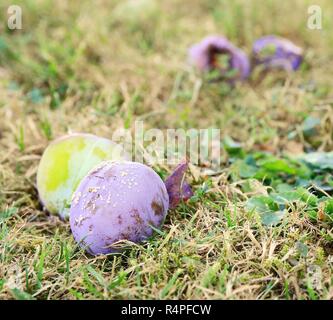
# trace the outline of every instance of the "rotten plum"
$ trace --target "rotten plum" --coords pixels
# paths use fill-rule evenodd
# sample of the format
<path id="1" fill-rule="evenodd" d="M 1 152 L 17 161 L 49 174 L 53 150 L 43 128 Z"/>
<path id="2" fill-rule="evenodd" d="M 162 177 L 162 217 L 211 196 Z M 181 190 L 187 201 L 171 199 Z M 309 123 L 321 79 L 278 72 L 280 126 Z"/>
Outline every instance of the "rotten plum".
<path id="1" fill-rule="evenodd" d="M 70 211 L 70 224 L 75 240 L 89 252 L 94 255 L 118 252 L 115 243 L 121 240 L 127 240 L 137 243 L 146 239 L 152 235 L 153 227 L 160 228 L 164 221 L 169 207 L 169 197 L 165 184 L 156 172 L 147 166 L 140 163 L 125 161 L 120 162 L 106 161 L 93 169 L 81 182 L 74 195 Z"/>

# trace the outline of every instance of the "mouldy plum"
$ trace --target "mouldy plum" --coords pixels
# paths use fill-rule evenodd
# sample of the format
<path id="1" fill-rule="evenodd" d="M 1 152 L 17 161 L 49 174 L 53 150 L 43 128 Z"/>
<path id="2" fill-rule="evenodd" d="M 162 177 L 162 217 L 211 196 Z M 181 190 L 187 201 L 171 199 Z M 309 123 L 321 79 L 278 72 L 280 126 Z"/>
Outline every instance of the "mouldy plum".
<path id="1" fill-rule="evenodd" d="M 214 70 L 218 70 L 221 78 L 225 78 L 231 81 L 244 80 L 250 75 L 250 62 L 245 52 L 235 46 L 226 38 L 222 36 L 212 35 L 205 38 L 200 42 L 189 48 L 189 61 L 198 69 L 205 72 Z"/>
<path id="2" fill-rule="evenodd" d="M 267 69 L 274 68 L 278 68 L 283 69 L 287 71 L 293 71 L 297 70 L 300 66 L 302 62 L 303 58 L 303 52 L 302 48 L 298 47 L 294 43 L 287 39 L 273 35 L 269 35 L 260 38 L 255 41 L 252 49 L 254 60 L 255 65 L 261 65 Z"/>
<path id="3" fill-rule="evenodd" d="M 58 214 L 63 218 L 68 217 L 71 200 L 73 194 L 83 177 L 93 168 L 104 160 L 114 160 L 126 158 L 122 151 L 121 147 L 110 140 L 90 134 L 77 133 L 62 137 L 56 140 L 47 147 L 42 157 L 38 168 L 37 177 L 37 187 L 40 199 L 47 210 L 51 213 Z"/>
<path id="4" fill-rule="evenodd" d="M 125 161 L 121 162 L 105 161 L 92 170 L 81 182 L 74 195 L 70 211 L 70 224 L 74 239 L 90 253 L 95 255 L 116 252 L 115 243 L 120 240 L 127 240 L 137 243 L 151 236 L 153 232 L 152 226 L 159 228 L 164 221 L 169 205 L 169 196 L 164 183 L 157 173 L 147 166 L 136 162 Z"/>

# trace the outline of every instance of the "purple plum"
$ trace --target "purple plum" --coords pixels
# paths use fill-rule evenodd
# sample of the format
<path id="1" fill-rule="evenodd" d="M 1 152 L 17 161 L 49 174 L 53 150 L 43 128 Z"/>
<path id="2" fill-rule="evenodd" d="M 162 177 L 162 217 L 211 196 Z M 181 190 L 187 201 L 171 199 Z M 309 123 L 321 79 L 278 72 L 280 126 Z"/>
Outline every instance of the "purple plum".
<path id="1" fill-rule="evenodd" d="M 70 212 L 70 224 L 75 240 L 89 252 L 94 255 L 111 253 L 119 250 L 113 245 L 120 240 L 127 240 L 137 243 L 146 239 L 152 235 L 153 231 L 152 227 L 159 228 L 163 223 L 169 207 L 169 197 L 165 184 L 156 172 L 147 166 L 136 162 L 122 161 L 124 162 L 105 161 L 96 167 L 82 180 L 73 197 Z"/>
<path id="2" fill-rule="evenodd" d="M 222 78 L 227 78 L 232 81 L 239 80 L 244 80 L 250 75 L 250 62 L 245 52 L 235 46 L 223 36 L 208 36 L 201 41 L 201 42 L 194 45 L 189 49 L 189 58 L 191 63 L 201 71 L 205 72 L 214 70 L 218 70 Z"/>
<path id="3" fill-rule="evenodd" d="M 279 68 L 284 69 L 287 71 L 294 71 L 298 69 L 302 61 L 303 57 L 303 50 L 287 39 L 273 35 L 269 35 L 260 38 L 254 42 L 252 51 L 254 57 L 254 61 L 256 65 L 263 65 L 266 69 L 273 68 Z"/>

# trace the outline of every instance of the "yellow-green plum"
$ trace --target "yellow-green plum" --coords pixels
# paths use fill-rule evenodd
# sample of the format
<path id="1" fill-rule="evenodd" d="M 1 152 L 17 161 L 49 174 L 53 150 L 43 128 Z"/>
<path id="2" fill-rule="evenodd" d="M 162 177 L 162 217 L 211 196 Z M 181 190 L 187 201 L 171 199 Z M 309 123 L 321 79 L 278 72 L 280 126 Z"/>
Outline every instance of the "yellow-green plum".
<path id="1" fill-rule="evenodd" d="M 68 219 L 72 196 L 84 176 L 94 167 L 105 160 L 120 160 L 128 158 L 124 152 L 122 147 L 108 139 L 89 134 L 81 133 L 77 133 L 64 136 L 54 141 L 47 147 L 42 157 L 38 168 L 37 177 L 37 187 L 40 199 L 45 208 L 52 214 L 59 214 L 62 219 Z"/>

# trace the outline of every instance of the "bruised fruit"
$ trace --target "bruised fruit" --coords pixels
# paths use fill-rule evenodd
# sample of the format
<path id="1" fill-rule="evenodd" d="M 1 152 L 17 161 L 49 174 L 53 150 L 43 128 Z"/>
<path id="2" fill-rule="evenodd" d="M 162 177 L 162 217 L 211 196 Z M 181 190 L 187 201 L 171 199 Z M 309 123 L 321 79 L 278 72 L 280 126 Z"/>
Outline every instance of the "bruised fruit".
<path id="1" fill-rule="evenodd" d="M 63 218 L 68 217 L 72 196 L 84 176 L 93 168 L 104 160 L 117 160 L 126 158 L 120 145 L 118 145 L 110 140 L 90 134 L 82 134 L 78 133 L 65 136 L 56 140 L 47 147 L 42 157 L 38 168 L 37 177 L 37 186 L 41 202 L 50 213 L 58 214 Z"/>
<path id="2" fill-rule="evenodd" d="M 300 66 L 302 62 L 303 58 L 303 52 L 302 48 L 298 47 L 294 43 L 287 39 L 273 35 L 269 35 L 260 38 L 255 41 L 253 45 L 253 51 L 254 61 L 255 65 L 263 65 L 265 69 L 277 68 L 284 69 L 287 71 L 296 71 Z"/>
<path id="3" fill-rule="evenodd" d="M 95 255 L 116 252 L 115 243 L 121 240 L 127 240 L 137 243 L 151 236 L 153 232 L 153 227 L 159 228 L 164 221 L 169 205 L 169 196 L 165 185 L 161 178 L 148 166 L 135 162 L 125 161 L 121 162 L 105 161 L 92 170 L 81 182 L 74 195 L 70 211 L 70 224 L 75 240 L 90 253 Z"/>
<path id="4" fill-rule="evenodd" d="M 73 197 L 70 213 L 70 224 L 72 232 L 76 241 L 90 253 L 96 255 L 117 252 L 116 243 L 121 240 L 127 240 L 137 243 L 151 236 L 154 228 L 159 228 L 163 223 L 168 210 L 177 206 L 180 201 L 185 201 L 193 195 L 190 185 L 185 180 L 185 173 L 188 166 L 187 162 L 181 163 L 164 183 L 158 175 L 150 168 L 140 163 L 125 161 L 121 162 L 105 161 L 90 171 L 80 184 Z"/>
<path id="5" fill-rule="evenodd" d="M 212 35 L 205 38 L 200 42 L 192 46 L 189 50 L 189 60 L 198 70 L 206 72 L 215 70 L 219 74 L 217 78 L 224 78 L 231 81 L 244 80 L 250 75 L 250 63 L 248 57 L 244 51 L 234 45 L 226 38 L 222 36 Z"/>

